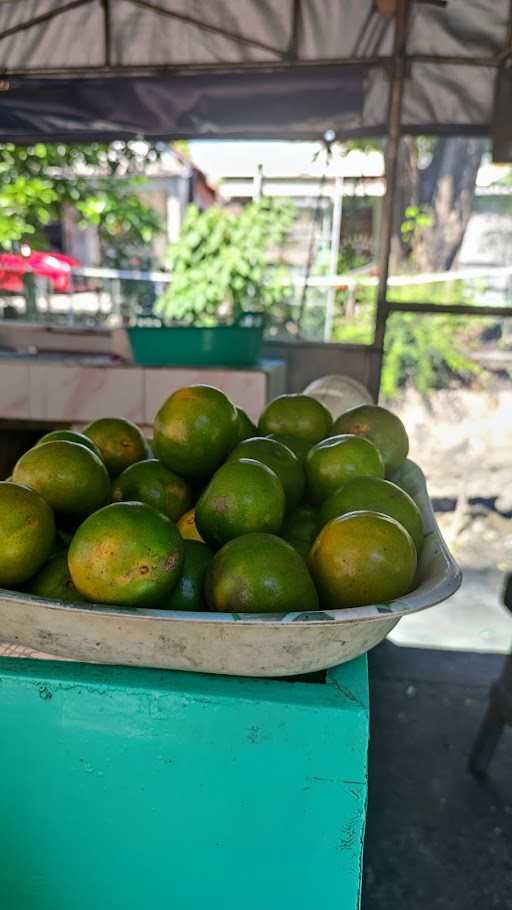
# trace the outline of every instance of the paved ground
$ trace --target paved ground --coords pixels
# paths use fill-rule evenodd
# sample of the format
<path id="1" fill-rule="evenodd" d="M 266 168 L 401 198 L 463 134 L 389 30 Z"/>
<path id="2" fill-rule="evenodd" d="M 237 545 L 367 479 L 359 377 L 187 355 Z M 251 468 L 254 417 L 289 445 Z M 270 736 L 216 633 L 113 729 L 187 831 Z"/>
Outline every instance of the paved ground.
<path id="1" fill-rule="evenodd" d="M 464 568 L 463 583 L 458 593 L 445 603 L 401 620 L 391 634 L 391 640 L 397 644 L 431 648 L 470 651 L 508 653 L 512 647 L 512 615 L 500 604 L 504 574 L 495 568 L 477 570 Z"/>
<path id="2" fill-rule="evenodd" d="M 372 722 L 370 758 L 370 784 L 364 871 L 363 910 L 510 910 L 512 903 L 512 728 L 507 730 L 496 755 L 488 782 L 480 785 L 466 771 L 466 760 L 485 708 L 489 683 L 498 675 L 503 658 L 496 655 L 414 649 L 396 646 L 387 641 L 370 655 Z"/>

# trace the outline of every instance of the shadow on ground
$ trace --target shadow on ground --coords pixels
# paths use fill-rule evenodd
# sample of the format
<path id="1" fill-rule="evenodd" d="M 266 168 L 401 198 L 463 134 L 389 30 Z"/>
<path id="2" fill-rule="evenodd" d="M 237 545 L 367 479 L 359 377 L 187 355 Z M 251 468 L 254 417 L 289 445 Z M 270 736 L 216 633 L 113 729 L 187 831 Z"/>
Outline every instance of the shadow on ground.
<path id="1" fill-rule="evenodd" d="M 512 727 L 506 730 L 485 783 L 477 783 L 466 771 L 467 758 L 487 703 L 489 685 L 499 674 L 504 658 L 497 655 L 398 647 L 387 641 L 369 654 L 372 716 L 369 793 L 362 909 L 367 910 L 509 910 L 512 906 Z"/>

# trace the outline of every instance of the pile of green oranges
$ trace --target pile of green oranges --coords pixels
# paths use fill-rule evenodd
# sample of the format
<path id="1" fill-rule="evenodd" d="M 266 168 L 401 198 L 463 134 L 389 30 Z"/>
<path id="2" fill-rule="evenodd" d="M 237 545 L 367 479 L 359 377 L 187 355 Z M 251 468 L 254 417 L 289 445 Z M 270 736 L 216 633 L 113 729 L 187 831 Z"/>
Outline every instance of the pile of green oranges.
<path id="1" fill-rule="evenodd" d="M 412 590 L 423 539 L 422 517 L 413 499 L 392 480 L 408 455 L 408 436 L 399 418 L 376 404 L 349 409 L 334 422 L 322 403 L 305 395 L 282 395 L 266 406 L 256 426 L 220 389 L 198 384 L 173 392 L 155 418 L 153 439 L 147 440 L 137 426 L 122 418 L 101 418 L 81 430 L 57 430 L 47 434 L 15 464 L 12 477 L 0 484 L 0 586 L 50 599 L 138 608 L 239 613 L 277 613 L 336 609 L 388 602 Z"/>

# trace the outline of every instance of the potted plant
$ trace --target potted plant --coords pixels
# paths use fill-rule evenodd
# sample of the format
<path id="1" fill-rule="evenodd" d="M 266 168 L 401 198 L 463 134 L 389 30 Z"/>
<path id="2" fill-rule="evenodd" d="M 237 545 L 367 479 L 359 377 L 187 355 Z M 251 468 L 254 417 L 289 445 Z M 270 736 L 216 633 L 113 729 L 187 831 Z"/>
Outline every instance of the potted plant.
<path id="1" fill-rule="evenodd" d="M 188 208 L 178 241 L 170 247 L 168 260 L 171 273 L 170 284 L 157 302 L 155 311 L 161 321 L 159 326 L 134 326 L 128 329 L 136 362 L 149 364 L 239 365 L 256 363 L 260 355 L 265 321 L 271 313 L 275 319 L 285 312 L 292 290 L 287 269 L 272 262 L 293 220 L 293 209 L 288 203 L 264 198 L 235 211 L 215 205 L 201 213 L 194 205 Z"/>

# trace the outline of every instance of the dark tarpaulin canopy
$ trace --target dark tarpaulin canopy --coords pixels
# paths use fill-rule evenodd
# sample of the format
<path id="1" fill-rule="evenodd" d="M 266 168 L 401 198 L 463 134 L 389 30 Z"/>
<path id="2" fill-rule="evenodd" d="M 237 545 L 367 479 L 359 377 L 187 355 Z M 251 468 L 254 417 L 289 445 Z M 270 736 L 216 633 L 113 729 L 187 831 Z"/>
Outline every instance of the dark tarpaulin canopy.
<path id="1" fill-rule="evenodd" d="M 77 141 L 107 140 L 143 135 L 153 138 L 248 138 L 315 139 L 331 128 L 338 137 L 387 133 L 390 90 L 400 55 L 403 90 L 400 127 L 402 132 L 489 134 L 495 108 L 509 111 L 512 94 L 507 68 L 511 48 L 510 0 L 418 0 L 409 4 L 397 0 L 125 0 L 0 0 L 0 134 L 3 141 L 29 142 L 37 139 Z M 403 43 L 395 40 L 393 8 L 410 8 Z"/>

